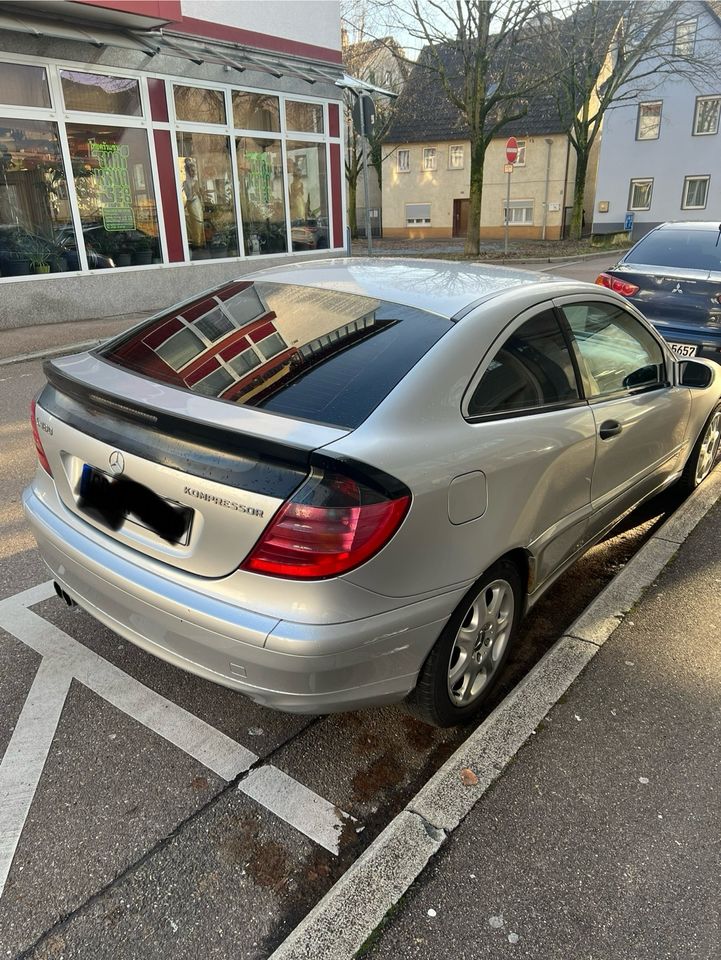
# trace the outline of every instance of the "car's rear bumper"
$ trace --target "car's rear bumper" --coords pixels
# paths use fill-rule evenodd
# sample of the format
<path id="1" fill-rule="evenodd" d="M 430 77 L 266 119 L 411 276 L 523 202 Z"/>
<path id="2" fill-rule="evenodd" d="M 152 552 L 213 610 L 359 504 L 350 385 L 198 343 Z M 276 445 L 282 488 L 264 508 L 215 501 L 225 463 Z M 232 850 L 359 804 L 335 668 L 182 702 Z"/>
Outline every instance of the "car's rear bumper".
<path id="1" fill-rule="evenodd" d="M 160 569 L 152 572 L 133 563 L 123 552 L 105 548 L 52 511 L 30 487 L 23 493 L 23 505 L 44 559 L 57 583 L 87 612 L 121 636 L 162 659 L 192 673 L 240 691 L 259 703 L 282 710 L 303 713 L 324 713 L 401 700 L 414 687 L 418 670 L 461 596 L 448 593 L 367 618 L 336 624 L 300 624 L 268 617 L 208 596 L 201 577 L 193 590 Z"/>
<path id="2" fill-rule="evenodd" d="M 637 304 L 632 298 L 631 302 L 639 308 L 668 343 L 691 344 L 696 347 L 696 356 L 721 363 L 721 328 L 708 326 L 676 323 L 654 315 L 653 310 L 647 305 Z"/>

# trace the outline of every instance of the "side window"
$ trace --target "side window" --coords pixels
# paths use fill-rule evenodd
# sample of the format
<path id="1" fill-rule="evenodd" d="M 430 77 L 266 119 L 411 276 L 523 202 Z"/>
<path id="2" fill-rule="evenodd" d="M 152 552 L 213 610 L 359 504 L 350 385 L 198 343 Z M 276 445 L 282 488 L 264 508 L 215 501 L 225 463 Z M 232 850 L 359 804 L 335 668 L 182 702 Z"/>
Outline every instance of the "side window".
<path id="1" fill-rule="evenodd" d="M 552 310 L 545 310 L 527 321 L 511 334 L 492 359 L 469 401 L 468 413 L 470 417 L 532 409 L 577 400 L 579 395 L 571 356 L 556 316 Z"/>
<path id="2" fill-rule="evenodd" d="M 589 397 L 602 397 L 662 385 L 665 381 L 665 368 L 663 351 L 654 337 L 641 323 L 622 308 L 608 303 L 590 302 L 564 306 L 563 312 L 569 323 L 585 366 L 587 377 L 586 389 Z"/>

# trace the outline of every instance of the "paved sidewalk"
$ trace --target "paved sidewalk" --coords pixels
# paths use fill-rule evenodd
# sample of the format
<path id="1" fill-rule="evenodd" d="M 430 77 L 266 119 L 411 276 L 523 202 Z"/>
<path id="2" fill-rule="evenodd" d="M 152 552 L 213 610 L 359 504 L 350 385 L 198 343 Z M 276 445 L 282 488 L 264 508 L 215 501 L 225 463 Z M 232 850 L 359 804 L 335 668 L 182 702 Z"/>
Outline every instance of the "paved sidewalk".
<path id="1" fill-rule="evenodd" d="M 527 960 L 716 960 L 721 954 L 721 555 L 721 504 L 717 504 L 690 536 L 660 576 L 496 782 L 480 800 L 362 954 L 373 960 L 450 957 L 456 960 L 521 957 Z"/>
<path id="2" fill-rule="evenodd" d="M 0 362 L 10 358 L 54 350 L 81 343 L 100 341 L 123 331 L 148 314 L 124 314 L 116 317 L 93 320 L 75 321 L 71 323 L 54 323 L 40 324 L 9 330 L 0 330 Z"/>

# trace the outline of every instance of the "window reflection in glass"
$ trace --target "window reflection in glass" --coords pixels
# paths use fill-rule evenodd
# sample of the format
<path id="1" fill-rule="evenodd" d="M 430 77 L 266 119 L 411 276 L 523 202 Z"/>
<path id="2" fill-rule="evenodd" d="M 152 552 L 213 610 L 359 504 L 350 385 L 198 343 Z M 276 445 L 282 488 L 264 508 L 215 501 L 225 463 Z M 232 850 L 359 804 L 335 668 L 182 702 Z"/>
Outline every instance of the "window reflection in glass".
<path id="1" fill-rule="evenodd" d="M 213 90 L 202 88 L 183 86 L 174 86 L 174 94 L 175 110 L 177 119 L 183 121 L 218 124 L 226 121 L 224 94 L 222 90 Z"/>
<path id="2" fill-rule="evenodd" d="M 68 124 L 67 131 L 83 232 L 90 269 L 117 266 L 144 265 L 160 261 L 159 230 L 146 132 L 142 129 Z"/>
<path id="3" fill-rule="evenodd" d="M 238 255 L 238 241 L 235 214 L 229 138 L 211 134 L 189 133 L 177 133 L 181 191 L 191 260 L 199 259 L 233 257 Z"/>
<path id="4" fill-rule="evenodd" d="M 329 231 L 326 164 L 326 145 L 296 141 L 288 141 L 287 146 L 288 168 L 288 186 L 291 223 L 292 247 L 294 251 L 327 248 L 329 244 Z"/>
<path id="5" fill-rule="evenodd" d="M 67 192 L 66 173 L 61 154 L 56 123 L 13 119 L 0 119 L 0 276 L 14 276 L 78 270 L 79 264 Z"/>
<path id="6" fill-rule="evenodd" d="M 60 70 L 61 82 L 66 108 L 72 110 L 134 116 L 143 116 L 138 81 L 132 78 L 94 74 L 77 71 Z"/>
<path id="7" fill-rule="evenodd" d="M 323 133 L 323 104 L 317 104 L 287 100 L 286 105 L 286 125 L 288 130 L 313 133 Z"/>
<path id="8" fill-rule="evenodd" d="M 281 141 L 239 137 L 236 142 L 245 252 L 249 255 L 278 253 L 287 251 L 287 236 L 283 181 Z"/>
<path id="9" fill-rule="evenodd" d="M 0 66 L 0 102 L 5 104 L 22 106 L 47 107 L 51 105 L 46 73 L 44 67 L 2 62 Z"/>
<path id="10" fill-rule="evenodd" d="M 253 93 L 235 90 L 232 94 L 233 116 L 235 126 L 244 129 L 258 131 L 271 131 L 276 132 L 280 130 L 280 110 L 278 97 L 272 95 Z"/>

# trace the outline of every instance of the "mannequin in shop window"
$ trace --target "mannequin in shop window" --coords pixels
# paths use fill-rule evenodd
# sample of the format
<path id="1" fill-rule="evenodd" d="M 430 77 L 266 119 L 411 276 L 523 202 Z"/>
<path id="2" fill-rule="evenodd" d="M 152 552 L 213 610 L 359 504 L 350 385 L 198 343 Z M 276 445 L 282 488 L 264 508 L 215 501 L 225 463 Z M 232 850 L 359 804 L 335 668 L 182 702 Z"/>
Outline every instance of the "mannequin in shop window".
<path id="1" fill-rule="evenodd" d="M 185 163 L 185 179 L 182 186 L 184 196 L 187 233 L 190 247 L 199 248 L 205 248 L 204 211 L 203 198 L 197 174 L 196 162 L 191 158 L 186 158 Z"/>
<path id="2" fill-rule="evenodd" d="M 302 179 L 301 170 L 296 163 L 293 170 L 293 178 L 290 187 L 290 197 L 291 221 L 301 221 L 306 219 L 307 212 L 306 208 L 307 204 L 304 185 Z"/>

